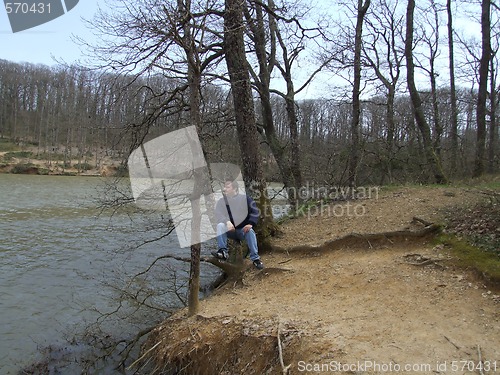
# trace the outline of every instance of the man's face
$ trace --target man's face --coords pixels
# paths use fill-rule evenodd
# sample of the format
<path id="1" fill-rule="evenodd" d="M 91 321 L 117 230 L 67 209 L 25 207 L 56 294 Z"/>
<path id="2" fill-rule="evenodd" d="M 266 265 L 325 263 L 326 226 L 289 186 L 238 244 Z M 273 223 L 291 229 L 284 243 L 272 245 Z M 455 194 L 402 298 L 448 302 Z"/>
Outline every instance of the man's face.
<path id="1" fill-rule="evenodd" d="M 227 181 L 229 182 L 225 182 L 224 186 L 223 191 L 225 195 L 231 197 L 235 195 L 236 195 L 236 191 L 233 187 L 231 182 Z"/>

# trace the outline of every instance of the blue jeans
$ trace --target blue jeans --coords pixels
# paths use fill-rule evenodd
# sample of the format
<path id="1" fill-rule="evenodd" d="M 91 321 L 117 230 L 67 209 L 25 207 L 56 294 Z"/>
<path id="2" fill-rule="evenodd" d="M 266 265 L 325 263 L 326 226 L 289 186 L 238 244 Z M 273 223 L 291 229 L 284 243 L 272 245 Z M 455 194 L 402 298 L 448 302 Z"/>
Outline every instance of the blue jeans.
<path id="1" fill-rule="evenodd" d="M 227 239 L 229 238 L 242 241 L 245 240 L 248 246 L 250 254 L 250 258 L 252 261 L 260 259 L 258 252 L 257 239 L 256 234 L 252 228 L 245 234 L 242 229 L 236 229 L 233 231 L 227 231 L 226 223 L 219 223 L 217 226 L 217 238 L 218 248 L 227 249 Z"/>

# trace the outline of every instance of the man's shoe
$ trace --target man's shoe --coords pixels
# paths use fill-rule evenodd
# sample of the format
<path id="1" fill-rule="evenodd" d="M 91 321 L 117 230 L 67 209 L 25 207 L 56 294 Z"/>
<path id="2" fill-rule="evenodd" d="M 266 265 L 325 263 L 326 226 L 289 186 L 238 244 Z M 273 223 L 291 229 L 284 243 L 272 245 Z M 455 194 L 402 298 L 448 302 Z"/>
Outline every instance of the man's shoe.
<path id="1" fill-rule="evenodd" d="M 255 261 L 254 259 L 253 264 L 257 269 L 261 270 L 265 267 L 264 266 L 260 259 L 256 260 Z"/>
<path id="2" fill-rule="evenodd" d="M 215 252 L 216 251 L 210 253 L 215 257 L 219 259 L 224 260 L 226 261 L 228 258 L 228 253 L 226 249 L 222 249 L 222 248 Z"/>

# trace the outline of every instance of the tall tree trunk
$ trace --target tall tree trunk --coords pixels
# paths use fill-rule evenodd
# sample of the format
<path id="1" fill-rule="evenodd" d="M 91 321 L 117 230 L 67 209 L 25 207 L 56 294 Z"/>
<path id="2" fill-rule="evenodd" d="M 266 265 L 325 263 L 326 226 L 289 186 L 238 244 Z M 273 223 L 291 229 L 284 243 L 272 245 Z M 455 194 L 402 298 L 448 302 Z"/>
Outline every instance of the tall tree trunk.
<path id="1" fill-rule="evenodd" d="M 453 22 L 451 6 L 451 0 L 447 0 L 447 6 L 446 4 L 448 21 L 448 35 L 449 57 L 450 92 L 451 110 L 451 128 L 450 132 L 451 140 L 451 174 L 454 175 L 457 170 L 458 148 L 458 112 L 456 92 L 455 79 L 454 52 Z"/>
<path id="2" fill-rule="evenodd" d="M 491 73 L 490 84 L 490 124 L 489 128 L 488 151 L 488 173 L 494 173 L 495 151 L 497 121 L 496 116 L 497 105 L 498 103 L 497 98 L 497 94 L 494 58 L 494 54 L 492 54 L 490 61 L 490 69 Z"/>
<path id="3" fill-rule="evenodd" d="M 291 162 L 290 166 L 296 192 L 298 192 L 302 185 L 301 159 L 302 157 L 300 149 L 298 126 L 298 121 L 296 109 L 295 94 L 293 86 L 290 78 L 290 85 L 287 81 L 287 86 L 291 86 L 287 90 L 286 103 L 288 122 L 290 132 Z M 300 200 L 299 196 L 296 198 Z"/>
<path id="4" fill-rule="evenodd" d="M 199 307 L 200 271 L 201 239 L 201 221 L 202 215 L 200 205 L 200 198 L 202 194 L 206 190 L 203 171 L 194 171 L 194 188 L 191 199 L 191 210 L 192 214 L 191 229 L 191 240 L 192 244 L 190 248 L 191 252 L 190 272 L 189 279 L 188 312 L 189 316 L 197 315 Z M 190 65 L 188 69 L 188 74 L 190 102 L 190 116 L 191 124 L 196 126 L 198 132 L 201 128 L 200 103 L 200 95 L 201 77 L 196 67 Z"/>
<path id="5" fill-rule="evenodd" d="M 415 83 L 413 55 L 413 21 L 415 4 L 415 0 L 409 0 L 407 8 L 406 31 L 405 54 L 407 65 L 407 80 L 410 96 L 412 103 L 415 120 L 422 136 L 422 146 L 426 160 L 434 176 L 435 182 L 440 183 L 446 183 L 447 179 L 444 174 L 438 158 L 432 144 L 430 128 L 426 120 L 422 107 L 422 102 Z"/>
<path id="6" fill-rule="evenodd" d="M 253 102 L 250 79 L 245 53 L 243 16 L 244 0 L 225 0 L 224 27 L 224 40 L 225 58 L 229 74 L 234 108 L 235 108 L 235 119 L 243 166 L 242 171 L 247 191 L 252 192 L 259 208 L 261 217 L 257 233 L 259 237 L 259 244 L 261 248 L 266 246 L 265 240 L 269 235 L 274 233 L 276 228 L 272 216 L 272 212 L 266 189 L 266 184 L 263 174 L 261 155 Z"/>
<path id="7" fill-rule="evenodd" d="M 434 15 L 434 27 L 435 43 L 430 43 L 430 75 L 433 113 L 434 137 L 434 141 L 433 146 L 440 163 L 441 163 L 441 144 L 443 129 L 440 116 L 439 109 L 437 86 L 436 78 L 438 74 L 436 71 L 436 60 L 439 53 L 439 44 L 440 40 L 439 27 L 439 16 L 437 6 L 434 0 L 430 2 L 431 4 Z"/>
<path id="8" fill-rule="evenodd" d="M 389 178 L 389 183 L 393 183 L 393 161 L 395 154 L 394 147 L 395 149 L 395 134 L 396 126 L 394 116 L 395 89 L 394 85 L 393 85 L 388 86 L 387 105 L 386 110 L 387 132 L 387 153 L 386 168 L 386 172 Z"/>
<path id="9" fill-rule="evenodd" d="M 189 117 L 191 125 L 195 126 L 198 132 L 200 132 L 202 123 L 201 116 L 201 99 L 200 95 L 201 85 L 201 76 L 200 65 L 190 23 L 191 4 L 191 0 L 178 0 L 177 4 L 183 32 L 181 43 L 186 56 L 188 73 L 189 97 Z M 191 255 L 189 281 L 188 304 L 188 315 L 192 316 L 197 314 L 199 310 L 200 266 L 201 244 L 201 216 L 200 197 L 206 190 L 206 176 L 204 176 L 204 171 L 194 170 L 194 188 L 190 198 L 191 204 L 191 245 L 190 247 Z M 192 149 L 196 149 L 196 145 Z"/>
<path id="10" fill-rule="evenodd" d="M 479 84 L 476 111 L 477 130 L 476 151 L 473 177 L 480 177 L 484 172 L 484 163 L 486 139 L 486 114 L 487 92 L 489 65 L 491 54 L 491 45 L 490 36 L 491 32 L 490 27 L 490 10 L 491 4 L 490 0 L 482 0 L 481 24 L 482 40 L 482 52 L 480 60 L 479 73 Z"/>
<path id="11" fill-rule="evenodd" d="M 361 113 L 360 96 L 361 72 L 362 33 L 362 30 L 364 18 L 370 4 L 370 0 L 365 0 L 364 5 L 362 0 L 358 0 L 357 12 L 357 19 L 355 31 L 354 69 L 353 97 L 353 101 L 351 125 L 351 146 L 349 164 L 349 186 L 357 186 L 357 171 L 359 162 L 360 146 L 360 117 Z"/>

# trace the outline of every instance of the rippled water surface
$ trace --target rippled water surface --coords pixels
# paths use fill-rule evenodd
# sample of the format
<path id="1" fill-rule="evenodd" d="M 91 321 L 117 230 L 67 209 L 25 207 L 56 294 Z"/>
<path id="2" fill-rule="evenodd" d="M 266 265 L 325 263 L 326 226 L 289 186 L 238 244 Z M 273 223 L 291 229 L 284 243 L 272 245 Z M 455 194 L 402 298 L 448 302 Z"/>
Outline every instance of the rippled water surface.
<path id="1" fill-rule="evenodd" d="M 60 340 L 85 319 L 96 318 L 88 309 L 95 307 L 104 310 L 110 306 L 109 292 L 102 288 L 102 277 L 112 280 L 114 268 L 125 268 L 132 272 L 139 270 L 150 262 L 153 257 L 166 250 L 179 251 L 176 239 L 170 236 L 157 243 L 142 247 L 132 252 L 114 252 L 121 246 L 137 239 L 137 224 L 125 213 L 108 213 L 98 216 L 96 199 L 104 182 L 98 178 L 10 175 L 0 173 L 0 374 L 14 374 L 22 366 L 37 358 L 37 350 Z"/>

